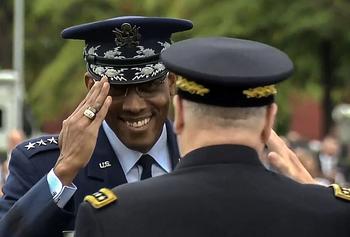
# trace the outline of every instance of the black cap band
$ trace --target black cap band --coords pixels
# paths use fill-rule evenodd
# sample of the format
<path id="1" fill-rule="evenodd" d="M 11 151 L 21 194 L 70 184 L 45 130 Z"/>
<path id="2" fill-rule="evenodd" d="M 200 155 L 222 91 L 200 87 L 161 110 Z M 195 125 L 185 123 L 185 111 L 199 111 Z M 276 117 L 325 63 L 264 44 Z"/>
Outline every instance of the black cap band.
<path id="1" fill-rule="evenodd" d="M 153 55 L 148 57 L 138 58 L 115 59 L 112 59 L 94 55 L 86 55 L 85 58 L 86 62 L 90 64 L 105 66 L 109 66 L 113 65 L 113 67 L 124 67 L 128 68 L 131 67 L 144 66 L 148 64 L 157 63 L 159 62 L 160 53 L 156 55 Z"/>

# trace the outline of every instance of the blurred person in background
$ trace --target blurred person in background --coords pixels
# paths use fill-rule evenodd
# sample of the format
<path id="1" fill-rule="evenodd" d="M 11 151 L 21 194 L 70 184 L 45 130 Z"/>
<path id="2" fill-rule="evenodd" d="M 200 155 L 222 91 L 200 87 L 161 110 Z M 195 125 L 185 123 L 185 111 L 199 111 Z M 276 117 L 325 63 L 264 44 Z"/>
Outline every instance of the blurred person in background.
<path id="1" fill-rule="evenodd" d="M 12 151 L 15 147 L 26 139 L 26 137 L 23 131 L 18 129 L 16 129 L 11 131 L 10 131 L 7 137 L 7 155 L 8 153 L 7 159 L 10 160 Z"/>
<path id="2" fill-rule="evenodd" d="M 318 163 L 314 154 L 312 151 L 304 147 L 297 147 L 293 149 L 293 150 L 300 161 L 301 163 L 315 180 L 320 184 L 326 186 L 330 185 L 331 184 L 329 180 L 325 178 L 324 177 L 321 170 L 320 169 Z"/>
<path id="3" fill-rule="evenodd" d="M 344 176 L 338 166 L 339 162 L 340 146 L 339 141 L 334 137 L 330 136 L 326 136 L 321 142 L 320 146 L 320 150 L 316 158 L 318 166 L 321 171 L 324 178 L 330 182 L 328 183 L 344 183 Z"/>
<path id="4" fill-rule="evenodd" d="M 0 191 L 2 195 L 2 187 L 4 184 L 8 175 L 8 164 L 10 160 L 12 150 L 19 144 L 25 140 L 25 135 L 23 131 L 18 129 L 13 129 L 15 130 L 11 130 L 7 135 L 7 155 L 6 160 L 2 163 L 0 173 L 0 182 L 1 189 Z"/>

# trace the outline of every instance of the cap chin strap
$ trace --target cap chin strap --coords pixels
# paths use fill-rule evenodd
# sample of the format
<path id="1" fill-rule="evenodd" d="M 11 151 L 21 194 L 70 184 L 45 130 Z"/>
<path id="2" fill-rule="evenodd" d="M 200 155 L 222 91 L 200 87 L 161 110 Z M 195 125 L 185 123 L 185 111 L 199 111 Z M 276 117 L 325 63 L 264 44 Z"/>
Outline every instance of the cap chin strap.
<path id="1" fill-rule="evenodd" d="M 128 67 L 133 67 L 144 66 L 148 64 L 154 64 L 159 62 L 160 54 L 153 55 L 148 57 L 139 58 L 121 59 L 116 59 L 106 58 L 99 56 L 88 54 L 90 55 L 85 55 L 85 61 L 89 64 L 99 65 L 104 66 L 123 67 L 130 68 Z"/>

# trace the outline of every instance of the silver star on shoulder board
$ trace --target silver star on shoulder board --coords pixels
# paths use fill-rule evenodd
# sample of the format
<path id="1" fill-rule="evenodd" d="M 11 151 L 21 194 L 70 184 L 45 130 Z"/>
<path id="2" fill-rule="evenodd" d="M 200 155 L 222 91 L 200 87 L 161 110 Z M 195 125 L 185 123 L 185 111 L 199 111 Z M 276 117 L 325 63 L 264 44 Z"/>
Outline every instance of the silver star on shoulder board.
<path id="1" fill-rule="evenodd" d="M 39 146 L 43 146 L 41 145 L 46 146 L 47 145 L 43 140 L 42 138 L 41 140 L 36 142 Z"/>
<path id="2" fill-rule="evenodd" d="M 50 137 L 52 138 L 49 138 L 46 140 L 50 142 L 50 144 L 55 143 L 53 144 L 58 144 L 57 139 L 56 141 L 54 137 Z"/>
<path id="3" fill-rule="evenodd" d="M 35 148 L 35 143 L 33 143 L 29 142 L 25 147 L 28 149 L 26 150 L 29 150 L 33 148 Z"/>

